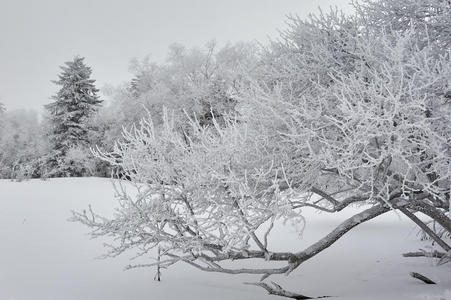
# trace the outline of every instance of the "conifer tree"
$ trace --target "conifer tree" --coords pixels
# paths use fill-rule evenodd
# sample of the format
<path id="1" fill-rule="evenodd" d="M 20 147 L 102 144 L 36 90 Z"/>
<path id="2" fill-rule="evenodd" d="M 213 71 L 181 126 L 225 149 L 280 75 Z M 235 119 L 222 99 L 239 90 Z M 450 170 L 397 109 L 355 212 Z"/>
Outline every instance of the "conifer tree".
<path id="1" fill-rule="evenodd" d="M 62 88 L 51 98 L 55 101 L 45 106 L 50 114 L 50 121 L 51 125 L 50 140 L 52 151 L 49 155 L 48 165 L 50 168 L 50 176 L 84 176 L 87 170 L 78 162 L 72 160 L 70 154 L 76 149 L 76 153 L 80 153 L 80 149 L 87 149 L 89 142 L 90 131 L 96 130 L 89 125 L 90 118 L 96 112 L 98 107 L 102 102 L 97 94 L 99 90 L 94 85 L 95 80 L 90 78 L 92 72 L 91 68 L 85 65 L 83 57 L 76 56 L 72 61 L 66 62 L 64 66 L 61 66 L 62 72 L 58 75 L 59 79 L 53 82 Z"/>

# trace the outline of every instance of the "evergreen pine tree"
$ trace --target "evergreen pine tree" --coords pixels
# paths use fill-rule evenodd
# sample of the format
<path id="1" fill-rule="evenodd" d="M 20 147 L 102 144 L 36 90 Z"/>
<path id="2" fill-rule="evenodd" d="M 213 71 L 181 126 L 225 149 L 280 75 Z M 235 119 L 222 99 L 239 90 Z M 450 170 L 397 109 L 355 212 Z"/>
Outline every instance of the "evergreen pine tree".
<path id="1" fill-rule="evenodd" d="M 92 72 L 91 68 L 85 65 L 83 57 L 76 56 L 73 60 L 60 67 L 63 72 L 58 76 L 59 80 L 53 82 L 62 88 L 51 98 L 55 101 L 45 106 L 49 113 L 51 127 L 50 140 L 52 151 L 49 156 L 48 165 L 50 169 L 50 176 L 84 176 L 87 170 L 78 162 L 70 158 L 72 152 L 76 149 L 75 153 L 80 153 L 80 149 L 88 151 L 90 131 L 94 130 L 89 124 L 90 117 L 96 112 L 98 107 L 102 103 L 97 94 L 99 90 L 94 85 L 95 80 L 90 78 Z"/>

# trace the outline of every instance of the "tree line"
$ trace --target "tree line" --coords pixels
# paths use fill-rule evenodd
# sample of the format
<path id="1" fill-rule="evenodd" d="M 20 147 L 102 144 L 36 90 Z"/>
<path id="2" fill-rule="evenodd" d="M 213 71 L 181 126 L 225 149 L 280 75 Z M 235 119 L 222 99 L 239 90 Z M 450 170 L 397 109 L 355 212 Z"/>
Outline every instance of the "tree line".
<path id="1" fill-rule="evenodd" d="M 179 44 L 173 44 L 169 48 L 166 62 L 159 64 L 152 62 L 147 58 L 140 60 L 134 59 L 129 66 L 133 76 L 132 80 L 116 87 L 106 87 L 104 92 L 111 100 L 107 103 L 99 98 L 99 91 L 91 75 L 92 71 L 83 57 L 77 56 L 63 65 L 57 80 L 53 81 L 59 88 L 58 92 L 50 98 L 54 101 L 45 106 L 45 114 L 39 119 L 35 111 L 27 110 L 8 111 L 2 104 L 0 111 L 0 178 L 22 179 L 73 176 L 110 176 L 112 169 L 110 165 L 92 155 L 92 148 L 98 147 L 104 150 L 112 150 L 116 140 L 122 139 L 122 130 L 131 128 L 143 118 L 149 116 L 158 124 L 163 124 L 163 107 L 180 116 L 186 113 L 201 120 L 206 126 L 211 120 L 231 111 L 236 104 L 236 100 L 233 95 L 238 92 L 239 86 L 248 77 L 248 72 L 257 62 L 257 45 L 250 43 L 227 44 L 221 48 L 212 40 L 203 47 L 189 49 Z"/>

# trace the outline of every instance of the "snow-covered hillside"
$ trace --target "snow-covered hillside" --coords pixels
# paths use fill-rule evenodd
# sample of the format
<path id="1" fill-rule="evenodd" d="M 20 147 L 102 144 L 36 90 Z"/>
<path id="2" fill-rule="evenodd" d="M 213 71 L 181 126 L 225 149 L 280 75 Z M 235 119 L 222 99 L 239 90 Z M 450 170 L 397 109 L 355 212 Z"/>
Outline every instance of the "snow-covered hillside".
<path id="1" fill-rule="evenodd" d="M 259 277 L 205 273 L 186 265 L 181 264 L 163 271 L 162 282 L 153 281 L 155 269 L 136 269 L 124 272 L 124 266 L 128 264 L 132 253 L 113 259 L 100 260 L 95 258 L 105 252 L 101 240 L 91 240 L 87 235 L 88 229 L 81 224 L 68 222 L 72 210 L 83 210 L 91 204 L 93 209 L 104 214 L 111 214 L 116 203 L 113 197 L 112 183 L 108 179 L 90 178 L 73 178 L 69 179 L 33 180 L 25 182 L 0 181 L 0 300 L 87 299 L 130 300 L 153 299 L 157 300 L 174 299 L 225 299 L 241 300 L 254 299 L 283 299 L 267 295 L 265 291 L 257 287 L 241 284 L 246 281 L 256 281 Z M 451 264 L 436 267 L 434 259 L 420 258 L 402 258 L 401 253 L 426 247 L 429 243 L 418 241 L 416 228 L 407 218 L 391 213 L 357 227 L 327 250 L 305 263 L 288 277 L 276 276 L 270 278 L 288 289 L 308 295 L 324 295 L 337 296 L 341 299 L 451 299 Z M 303 211 L 308 224 L 301 240 L 294 228 L 279 226 L 271 237 L 281 249 L 300 249 L 319 238 L 353 212 L 352 208 L 330 217 L 310 210 Z M 420 272 L 439 283 L 438 285 L 427 285 L 408 276 L 410 271 Z"/>

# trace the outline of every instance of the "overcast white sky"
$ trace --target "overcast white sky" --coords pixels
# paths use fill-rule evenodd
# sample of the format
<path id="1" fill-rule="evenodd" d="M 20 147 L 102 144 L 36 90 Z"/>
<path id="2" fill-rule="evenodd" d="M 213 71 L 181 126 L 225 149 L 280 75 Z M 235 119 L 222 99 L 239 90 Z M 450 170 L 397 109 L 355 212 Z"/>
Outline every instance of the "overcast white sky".
<path id="1" fill-rule="evenodd" d="M 208 40 L 215 39 L 222 45 L 227 42 L 257 40 L 263 42 L 270 36 L 276 36 L 278 28 L 283 28 L 286 14 L 293 13 L 303 17 L 313 12 L 317 12 L 318 6 L 327 9 L 332 5 L 350 12 L 349 0 L 161 0 L 0 0 L 0 102 L 4 103 L 7 109 L 30 108 L 40 111 L 43 104 L 50 102 L 49 98 L 58 88 L 50 81 L 57 78 L 60 65 L 78 55 L 86 57 L 85 61 L 93 70 L 93 78 L 97 80 L 97 87 L 101 88 L 106 84 L 116 85 L 129 79 L 128 66 L 133 57 L 141 58 L 148 54 L 153 61 L 163 61 L 168 47 L 171 43 L 177 42 L 189 46 L 203 46 Z"/>

